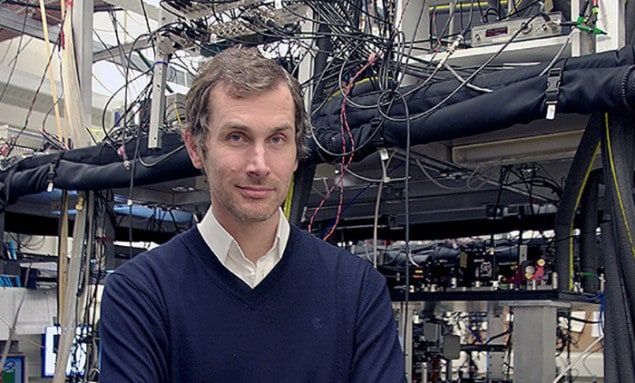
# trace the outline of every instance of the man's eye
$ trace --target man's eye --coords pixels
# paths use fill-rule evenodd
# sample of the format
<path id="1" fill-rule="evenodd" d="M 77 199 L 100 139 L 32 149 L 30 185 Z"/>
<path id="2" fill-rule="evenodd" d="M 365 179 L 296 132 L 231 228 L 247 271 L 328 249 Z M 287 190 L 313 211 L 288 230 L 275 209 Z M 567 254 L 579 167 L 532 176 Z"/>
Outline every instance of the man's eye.
<path id="1" fill-rule="evenodd" d="M 284 142 L 285 141 L 285 137 L 281 136 L 275 136 L 271 138 L 271 142 L 275 144 L 279 144 Z"/>
<path id="2" fill-rule="evenodd" d="M 239 142 L 243 140 L 243 137 L 241 135 L 237 134 L 232 134 L 228 136 L 229 141 L 235 142 Z"/>

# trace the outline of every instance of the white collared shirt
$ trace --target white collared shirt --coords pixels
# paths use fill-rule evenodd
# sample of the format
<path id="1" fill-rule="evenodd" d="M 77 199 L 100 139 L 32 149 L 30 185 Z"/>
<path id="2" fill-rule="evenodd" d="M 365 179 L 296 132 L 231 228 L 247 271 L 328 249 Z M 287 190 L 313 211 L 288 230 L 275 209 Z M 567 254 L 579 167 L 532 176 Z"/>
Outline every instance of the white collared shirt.
<path id="1" fill-rule="evenodd" d="M 279 221 L 275 240 L 272 247 L 255 264 L 246 258 L 235 239 L 221 226 L 214 216 L 210 207 L 201 221 L 197 226 L 205 242 L 219 260 L 226 268 L 252 288 L 255 288 L 273 269 L 281 259 L 289 237 L 290 225 L 280 208 L 279 211 Z"/>

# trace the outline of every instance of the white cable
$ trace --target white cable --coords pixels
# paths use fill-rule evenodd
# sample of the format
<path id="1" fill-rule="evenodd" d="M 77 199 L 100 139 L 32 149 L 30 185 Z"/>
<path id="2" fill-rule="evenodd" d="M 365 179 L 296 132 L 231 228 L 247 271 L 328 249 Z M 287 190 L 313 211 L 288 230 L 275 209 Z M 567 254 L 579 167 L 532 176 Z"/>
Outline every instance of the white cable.
<path id="1" fill-rule="evenodd" d="M 575 28 L 571 30 L 571 31 L 567 36 L 566 40 L 564 42 L 561 46 L 559 50 L 550 62 L 543 70 L 539 75 L 539 77 L 544 75 L 552 68 L 555 63 L 561 56 L 564 51 L 564 50 L 568 45 L 570 41 L 572 36 L 575 32 L 579 32 L 580 31 L 576 28 Z"/>
<path id="2" fill-rule="evenodd" d="M 589 352 L 594 346 L 604 339 L 604 335 L 603 334 L 585 348 L 583 352 L 568 366 L 554 379 L 552 383 L 558 383 L 560 379 L 562 379 L 567 373 L 571 369 L 580 362 L 584 360 L 594 352 Z"/>
<path id="3" fill-rule="evenodd" d="M 465 189 L 465 187 L 453 187 L 444 185 L 439 182 L 428 172 L 420 161 L 419 159 L 415 159 L 415 162 L 418 166 L 422 172 L 428 179 L 431 182 L 440 188 L 447 190 L 456 191 Z"/>
<path id="4" fill-rule="evenodd" d="M 392 159 L 394 152 L 387 158 L 385 156 L 386 152 L 384 148 L 380 153 L 380 162 L 382 170 L 382 177 L 378 185 L 375 208 L 374 212 L 373 233 L 373 238 L 372 242 L 373 250 L 373 265 L 376 270 L 377 264 L 378 254 L 377 250 L 378 230 L 378 224 L 380 205 L 383 187 L 384 183 L 389 181 L 387 169 L 387 162 L 389 163 Z"/>
<path id="5" fill-rule="evenodd" d="M 487 88 L 483 88 L 468 82 L 466 82 L 466 87 L 473 90 L 480 92 L 487 93 L 491 93 L 494 91 L 491 89 Z M 460 81 L 465 83 L 465 79 L 457 72 L 447 63 L 446 64 L 445 62 L 444 67 Z"/>
<path id="6" fill-rule="evenodd" d="M 376 201 L 374 214 L 373 231 L 373 239 L 372 243 L 373 251 L 373 265 L 375 269 L 377 268 L 378 250 L 377 244 L 378 238 L 378 224 L 379 212 L 382 190 L 384 184 L 383 179 L 378 185 Z"/>

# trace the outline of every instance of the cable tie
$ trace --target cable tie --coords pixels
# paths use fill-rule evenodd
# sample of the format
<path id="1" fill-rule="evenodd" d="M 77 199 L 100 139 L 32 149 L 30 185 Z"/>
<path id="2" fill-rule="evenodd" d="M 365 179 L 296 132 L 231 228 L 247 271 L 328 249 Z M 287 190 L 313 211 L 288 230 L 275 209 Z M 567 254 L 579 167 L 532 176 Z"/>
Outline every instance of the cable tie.
<path id="1" fill-rule="evenodd" d="M 153 64 L 153 68 L 158 64 L 165 65 L 163 66 L 168 66 L 168 63 L 165 61 L 155 61 Z"/>
<path id="2" fill-rule="evenodd" d="M 382 161 L 386 161 L 389 159 L 389 155 L 387 149 L 385 148 L 380 148 L 379 151 L 380 157 Z"/>
<path id="3" fill-rule="evenodd" d="M 47 176 L 47 182 L 48 180 L 47 188 L 47 192 L 52 192 L 54 188 L 54 183 L 56 175 L 56 169 L 58 165 L 59 159 L 59 158 L 52 160 L 49 164 L 49 170 Z"/>
<path id="4" fill-rule="evenodd" d="M 546 98 L 547 110 L 546 119 L 551 120 L 555 119 L 556 107 L 561 84 L 562 74 L 562 69 L 557 67 L 549 69 L 547 80 Z"/>
<path id="5" fill-rule="evenodd" d="M 84 209 L 85 199 L 86 198 L 80 195 L 76 203 L 75 208 L 78 212 L 83 211 Z"/>
<path id="6" fill-rule="evenodd" d="M 123 144 L 117 149 L 117 153 L 119 156 L 120 157 L 124 159 L 127 159 L 126 150 L 125 145 Z"/>

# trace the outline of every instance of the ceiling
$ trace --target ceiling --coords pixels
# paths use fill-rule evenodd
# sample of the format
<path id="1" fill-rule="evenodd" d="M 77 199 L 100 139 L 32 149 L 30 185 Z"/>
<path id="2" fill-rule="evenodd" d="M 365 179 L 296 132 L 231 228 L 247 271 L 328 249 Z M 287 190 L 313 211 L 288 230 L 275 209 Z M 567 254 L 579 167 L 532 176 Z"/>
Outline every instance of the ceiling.
<path id="1" fill-rule="evenodd" d="M 37 1 L 30 7 L 24 7 L 24 3 L 16 4 L 10 1 L 0 3 L 0 15 L 2 15 L 2 25 L 0 28 L 0 42 L 19 36 L 25 31 L 29 31 L 34 34 L 36 30 L 42 30 L 42 16 Z M 59 1 L 52 0 L 43 1 L 47 9 L 45 13 L 48 26 L 52 27 L 52 31 L 59 31 L 59 26 L 62 20 L 59 8 Z M 37 37 L 42 38 L 41 31 Z M 57 40 L 54 37 L 53 41 Z"/>

